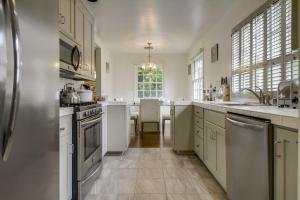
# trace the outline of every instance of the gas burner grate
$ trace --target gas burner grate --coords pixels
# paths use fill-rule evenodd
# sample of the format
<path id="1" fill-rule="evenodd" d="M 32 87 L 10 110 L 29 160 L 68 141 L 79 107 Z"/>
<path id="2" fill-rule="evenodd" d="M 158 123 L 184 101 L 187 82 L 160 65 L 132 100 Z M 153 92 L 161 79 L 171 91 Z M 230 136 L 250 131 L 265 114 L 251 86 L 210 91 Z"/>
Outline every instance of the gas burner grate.
<path id="1" fill-rule="evenodd" d="M 63 107 L 74 107 L 87 106 L 97 104 L 97 102 L 82 102 L 78 103 L 71 103 L 67 104 L 61 103 L 60 106 Z"/>

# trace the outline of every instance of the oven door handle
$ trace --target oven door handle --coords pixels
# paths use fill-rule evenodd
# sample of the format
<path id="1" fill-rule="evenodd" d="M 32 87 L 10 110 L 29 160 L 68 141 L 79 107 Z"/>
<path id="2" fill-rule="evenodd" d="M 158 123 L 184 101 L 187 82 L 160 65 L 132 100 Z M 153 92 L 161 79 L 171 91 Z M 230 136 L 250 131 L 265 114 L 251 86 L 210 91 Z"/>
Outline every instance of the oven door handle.
<path id="1" fill-rule="evenodd" d="M 81 125 L 81 126 L 85 126 L 91 124 L 99 122 L 102 120 L 102 117 L 89 121 L 85 122 L 84 121 Z"/>
<path id="2" fill-rule="evenodd" d="M 94 175 L 98 173 L 102 166 L 100 161 L 98 164 L 98 166 L 92 173 L 88 175 L 89 176 L 85 178 L 82 182 L 82 184 L 86 183 L 89 179 L 91 179 Z"/>

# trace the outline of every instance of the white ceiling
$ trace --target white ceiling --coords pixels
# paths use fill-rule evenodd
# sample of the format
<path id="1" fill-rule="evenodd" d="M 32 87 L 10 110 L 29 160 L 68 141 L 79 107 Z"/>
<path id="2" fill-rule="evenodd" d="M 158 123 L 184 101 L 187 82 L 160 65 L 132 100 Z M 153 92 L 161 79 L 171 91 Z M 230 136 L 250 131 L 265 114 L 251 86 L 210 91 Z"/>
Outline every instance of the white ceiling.
<path id="1" fill-rule="evenodd" d="M 96 26 L 101 38 L 112 52 L 145 53 L 143 48 L 148 41 L 152 42 L 154 46 L 154 53 L 186 53 L 191 46 L 209 27 L 213 25 L 216 20 L 224 15 L 236 0 L 101 0 L 97 3 L 87 3 L 94 14 L 96 19 Z"/>

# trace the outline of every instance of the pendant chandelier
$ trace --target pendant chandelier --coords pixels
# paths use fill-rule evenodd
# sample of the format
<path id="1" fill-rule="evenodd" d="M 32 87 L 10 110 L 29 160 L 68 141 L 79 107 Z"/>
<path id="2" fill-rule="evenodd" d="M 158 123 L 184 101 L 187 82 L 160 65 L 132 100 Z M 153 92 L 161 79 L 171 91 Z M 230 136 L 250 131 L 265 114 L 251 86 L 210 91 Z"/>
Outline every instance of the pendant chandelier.
<path id="1" fill-rule="evenodd" d="M 148 50 L 148 62 L 143 64 L 142 63 L 142 68 L 144 69 L 148 68 L 152 68 L 154 69 L 156 68 L 156 64 L 151 62 L 151 52 L 149 51 L 153 50 L 153 48 L 152 43 L 148 42 L 147 44 L 148 45 L 143 48 L 146 50 Z"/>

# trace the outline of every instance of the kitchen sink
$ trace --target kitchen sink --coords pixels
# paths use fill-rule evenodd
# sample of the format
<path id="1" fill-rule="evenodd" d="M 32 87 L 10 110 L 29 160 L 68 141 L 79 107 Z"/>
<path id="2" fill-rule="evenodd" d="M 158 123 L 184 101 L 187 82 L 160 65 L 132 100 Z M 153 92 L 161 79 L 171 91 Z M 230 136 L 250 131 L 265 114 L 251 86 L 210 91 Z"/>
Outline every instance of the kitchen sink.
<path id="1" fill-rule="evenodd" d="M 256 103 L 242 102 L 212 102 L 212 104 L 223 106 L 262 106 L 264 105 Z"/>

